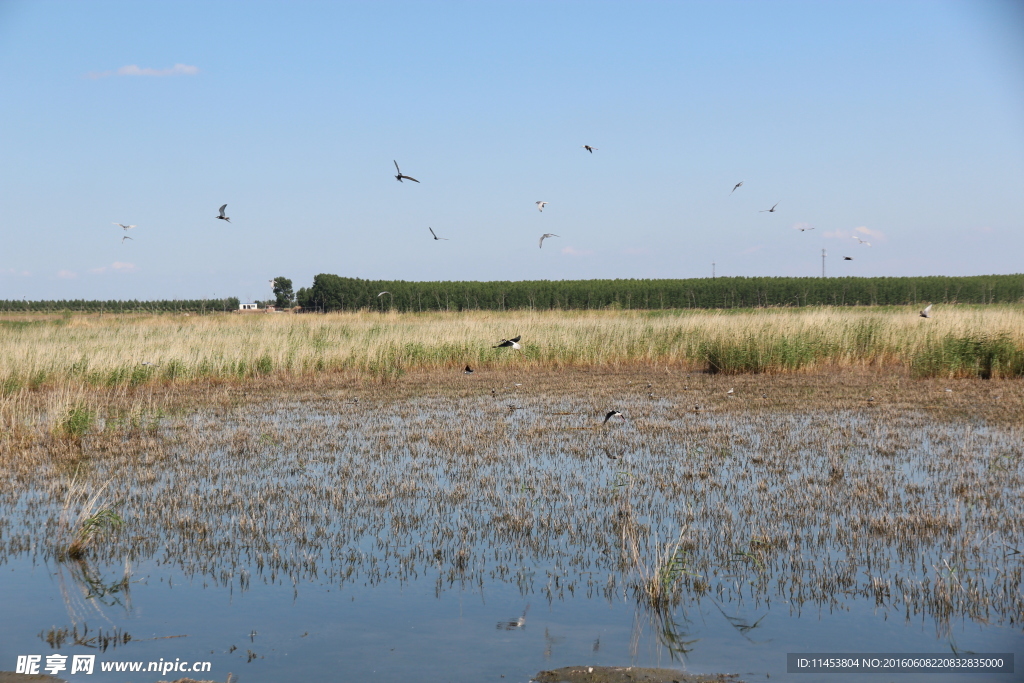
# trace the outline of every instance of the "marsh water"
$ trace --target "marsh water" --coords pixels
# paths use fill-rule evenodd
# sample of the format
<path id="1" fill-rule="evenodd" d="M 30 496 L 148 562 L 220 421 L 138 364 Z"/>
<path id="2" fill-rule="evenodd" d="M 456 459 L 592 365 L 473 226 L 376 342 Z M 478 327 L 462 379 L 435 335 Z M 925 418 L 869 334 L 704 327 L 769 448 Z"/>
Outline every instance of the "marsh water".
<path id="1" fill-rule="evenodd" d="M 481 377 L 403 392 L 355 387 L 255 396 L 186 411 L 143 410 L 103 416 L 79 442 L 28 469 L 8 472 L 0 502 L 0 670 L 14 670 L 18 655 L 96 654 L 95 674 L 57 675 L 69 681 L 157 681 L 187 674 L 102 673 L 99 662 L 210 661 L 210 671 L 193 678 L 245 681 L 527 681 L 540 670 L 572 665 L 661 666 L 697 673 L 734 673 L 744 680 L 811 680 L 785 671 L 787 652 L 1016 653 L 1017 674 L 987 674 L 983 680 L 1018 681 L 1023 664 L 1024 454 L 1020 387 L 1007 382 L 997 393 L 979 382 L 947 392 L 939 385 L 919 385 L 913 398 L 885 381 L 841 390 L 827 381 L 632 376 L 611 374 L 573 382 Z M 65 553 L 71 519 L 84 509 L 115 509 L 124 524 L 109 528 L 77 559 Z M 978 674 L 944 674 L 942 680 L 978 680 Z M 892 680 L 894 676 L 859 674 L 857 681 Z M 813 680 L 850 680 L 850 675 L 814 675 Z M 601 423 L 611 407 L 626 416 Z M 652 598 L 651 585 L 668 587 L 662 598 Z"/>

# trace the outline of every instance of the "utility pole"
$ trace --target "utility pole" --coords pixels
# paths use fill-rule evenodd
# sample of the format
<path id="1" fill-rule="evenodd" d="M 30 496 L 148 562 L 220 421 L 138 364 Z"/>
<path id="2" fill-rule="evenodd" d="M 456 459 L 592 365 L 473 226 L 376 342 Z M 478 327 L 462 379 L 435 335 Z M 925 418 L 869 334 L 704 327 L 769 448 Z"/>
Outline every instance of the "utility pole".
<path id="1" fill-rule="evenodd" d="M 715 278 L 715 265 L 716 265 L 713 261 L 712 266 L 712 276 L 714 280 Z"/>
<path id="2" fill-rule="evenodd" d="M 826 251 L 823 247 L 822 252 L 822 278 L 826 277 L 825 263 L 826 255 Z"/>

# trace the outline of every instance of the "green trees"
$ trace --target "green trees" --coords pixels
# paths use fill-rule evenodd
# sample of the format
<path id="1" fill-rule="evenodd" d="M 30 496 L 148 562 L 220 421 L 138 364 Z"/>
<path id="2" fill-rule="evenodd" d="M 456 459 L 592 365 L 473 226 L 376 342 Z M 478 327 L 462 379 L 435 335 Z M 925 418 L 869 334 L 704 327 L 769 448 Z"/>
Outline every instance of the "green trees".
<path id="1" fill-rule="evenodd" d="M 736 308 L 821 305 L 923 305 L 927 302 L 974 304 L 1022 302 L 1024 298 L 1024 274 L 953 277 L 940 276 L 857 278 L 817 278 L 753 277 L 648 280 L 504 281 L 451 281 L 433 282 L 375 281 L 319 273 L 311 285 L 293 293 L 291 279 L 276 277 L 274 290 L 277 306 L 286 307 L 294 300 L 306 311 L 360 310 L 395 310 L 400 312 L 527 309 L 623 309 Z M 203 313 L 238 310 L 237 297 L 224 299 L 180 301 L 0 301 L 0 312 L 196 312 Z M 381 291 L 389 291 L 391 296 L 377 297 Z"/>
<path id="2" fill-rule="evenodd" d="M 0 312 L 46 312 L 55 313 L 72 312 L 95 313 L 208 313 L 238 310 L 239 300 L 236 296 L 226 298 L 191 300 L 155 300 L 151 301 L 129 300 L 68 300 L 46 301 L 0 300 Z"/>
<path id="3" fill-rule="evenodd" d="M 273 280 L 273 292 L 276 298 L 275 306 L 278 308 L 290 308 L 293 304 L 295 297 L 293 290 L 293 285 L 291 280 L 282 276 L 279 276 Z"/>
<path id="4" fill-rule="evenodd" d="M 542 309 L 600 309 L 741 308 L 775 306 L 837 305 L 914 305 L 926 302 L 953 303 L 1003 303 L 1024 301 L 1024 275 L 993 275 L 964 277 L 844 278 L 734 278 L 658 280 L 626 280 L 441 282 L 372 281 L 321 273 L 315 277 L 312 287 L 299 289 L 299 304 L 306 310 L 346 310 L 394 308 L 399 311 Z M 386 290 L 392 295 L 382 300 L 376 295 Z"/>

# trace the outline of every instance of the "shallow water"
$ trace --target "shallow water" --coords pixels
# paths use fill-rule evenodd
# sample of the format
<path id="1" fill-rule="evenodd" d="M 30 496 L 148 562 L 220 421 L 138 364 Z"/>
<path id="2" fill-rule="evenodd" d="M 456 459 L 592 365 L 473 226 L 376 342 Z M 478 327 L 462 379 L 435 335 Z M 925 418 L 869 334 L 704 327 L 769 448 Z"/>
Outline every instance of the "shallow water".
<path id="1" fill-rule="evenodd" d="M 592 394 L 539 394 L 508 386 L 496 397 L 435 394 L 390 400 L 281 400 L 160 420 L 149 429 L 106 433 L 85 440 L 79 461 L 55 463 L 26 486 L 11 486 L 0 497 L 0 605 L 0 669 L 13 669 L 18 654 L 97 654 L 97 661 L 201 660 L 213 663 L 208 678 L 224 680 L 230 671 L 246 682 L 297 680 L 526 680 L 539 670 L 579 664 L 672 666 L 695 672 L 729 672 L 753 680 L 809 680 L 806 675 L 786 674 L 786 652 L 1014 652 L 1024 666 L 1021 583 L 1024 464 L 1019 427 L 966 420 L 937 425 L 925 412 L 778 408 L 757 400 L 744 407 L 691 395 L 650 400 L 626 412 L 630 420 L 599 424 L 608 401 Z M 104 489 L 101 504 L 115 505 L 127 523 L 77 562 L 59 558 L 62 504 L 72 475 Z M 678 591 L 670 605 L 654 610 L 633 590 L 667 542 L 681 539 Z M 45 639 L 49 629 L 83 627 L 132 637 L 103 651 L 65 641 L 57 651 Z M 156 681 L 156 674 L 65 675 L 74 681 Z M 890 680 L 892 676 L 858 674 L 856 681 Z M 943 675 L 943 680 L 977 680 L 976 675 Z M 1020 680 L 1010 673 L 985 680 Z"/>

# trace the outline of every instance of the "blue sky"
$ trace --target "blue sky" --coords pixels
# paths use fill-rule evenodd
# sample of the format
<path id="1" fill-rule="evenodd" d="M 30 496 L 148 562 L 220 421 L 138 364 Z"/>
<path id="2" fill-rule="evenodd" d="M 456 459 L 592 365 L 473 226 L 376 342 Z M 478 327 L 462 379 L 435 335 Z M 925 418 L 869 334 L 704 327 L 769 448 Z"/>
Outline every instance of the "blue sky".
<path id="1" fill-rule="evenodd" d="M 170 2 L 0 2 L 0 231 L 0 298 L 267 298 L 270 278 L 284 274 L 303 287 L 319 272 L 367 278 L 419 280 L 698 277 L 718 275 L 818 276 L 825 247 L 830 275 L 982 274 L 1024 272 L 1024 4 L 1007 2 Z M 393 159 L 421 184 L 394 181 Z M 125 243 L 115 222 L 137 224 Z M 545 231 L 559 234 L 538 250 L 537 239 Z M 214 218 L 226 201 L 231 225 Z M 428 225 L 449 241 L 431 241 Z"/>

